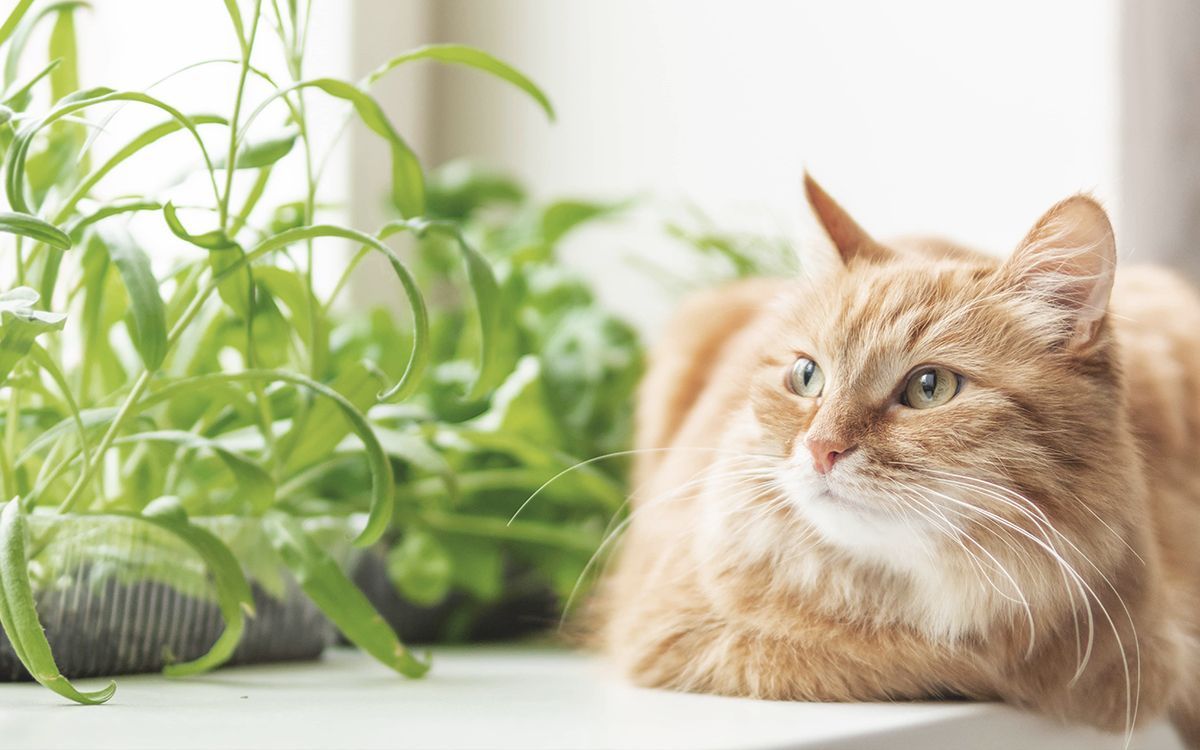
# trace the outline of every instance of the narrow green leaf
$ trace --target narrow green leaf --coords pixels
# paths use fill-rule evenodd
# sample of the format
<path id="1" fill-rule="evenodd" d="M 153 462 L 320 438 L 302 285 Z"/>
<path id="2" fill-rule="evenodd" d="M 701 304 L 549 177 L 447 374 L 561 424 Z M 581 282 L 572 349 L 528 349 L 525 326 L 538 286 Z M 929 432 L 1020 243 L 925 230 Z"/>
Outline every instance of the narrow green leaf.
<path id="1" fill-rule="evenodd" d="M 428 671 L 429 666 L 415 658 L 403 645 L 396 635 L 361 592 L 330 557 L 307 535 L 296 520 L 282 515 L 269 515 L 263 521 L 272 544 L 283 559 L 309 597 L 349 640 L 388 667 L 408 677 L 420 677 Z"/>
<path id="2" fill-rule="evenodd" d="M 226 9 L 234 28 L 240 48 L 244 50 L 247 44 L 242 17 L 237 4 L 237 0 L 224 0 Z"/>
<path id="3" fill-rule="evenodd" d="M 450 591 L 452 580 L 452 562 L 445 548 L 427 531 L 412 526 L 405 530 L 401 541 L 388 551 L 386 569 L 389 578 L 400 593 L 407 599 L 420 606 L 431 606 L 443 601 Z"/>
<path id="4" fill-rule="evenodd" d="M 24 50 L 35 29 L 41 20 L 55 13 L 59 14 L 59 21 L 63 17 L 72 17 L 73 11 L 81 7 L 90 7 L 88 3 L 75 0 L 66 0 L 48 4 L 42 7 L 33 15 L 26 18 L 17 26 L 7 49 L 4 71 L 4 86 L 8 89 L 14 82 Z M 62 39 L 55 40 L 55 32 L 52 31 L 50 43 L 50 58 L 61 59 L 64 53 L 71 53 L 71 49 L 63 44 Z M 55 91 L 55 100 L 69 92 Z M 72 59 L 69 66 L 75 65 Z M 74 90 L 78 85 L 69 89 Z"/>
<path id="5" fill-rule="evenodd" d="M 420 237 L 430 234 L 440 234 L 448 237 L 457 244 L 465 262 L 468 281 L 474 297 L 480 334 L 479 370 L 466 395 L 467 400 L 478 399 L 496 387 L 506 375 L 501 339 L 504 335 L 504 321 L 510 318 L 504 314 L 503 303 L 493 269 L 484 256 L 468 243 L 455 223 L 417 219 L 390 221 L 377 235 L 382 239 L 401 231 L 411 232 Z"/>
<path id="6" fill-rule="evenodd" d="M 301 421 L 297 422 L 283 439 L 282 444 L 290 447 L 285 465 L 285 471 L 291 473 L 327 457 L 350 431 L 351 427 L 336 404 L 324 399 L 312 407 Z M 343 369 L 329 384 L 331 388 L 341 394 L 357 408 L 364 412 L 375 403 L 376 395 L 379 391 L 379 378 L 370 370 L 359 362 Z"/>
<path id="7" fill-rule="evenodd" d="M 117 686 L 111 681 L 106 688 L 91 692 L 79 690 L 59 672 L 49 644 L 37 615 L 34 596 L 31 586 L 25 548 L 26 527 L 19 500 L 13 499 L 8 502 L 0 513 L 0 622 L 22 663 L 36 681 L 60 695 L 81 704 L 100 704 L 110 700 Z"/>
<path id="8" fill-rule="evenodd" d="M 480 50 L 469 46 L 454 44 L 434 44 L 420 47 L 397 56 L 388 61 L 369 74 L 366 80 L 368 85 L 373 84 L 392 70 L 408 62 L 425 59 L 446 63 L 462 65 L 486 72 L 515 86 L 533 98 L 551 120 L 555 120 L 555 112 L 547 96 L 526 76 L 515 68 Z"/>
<path id="9" fill-rule="evenodd" d="M 313 372 L 325 372 L 329 348 L 330 322 L 319 302 L 310 293 L 304 276 L 299 272 L 272 265 L 263 265 L 255 269 L 255 280 L 277 300 L 282 302 L 290 311 L 295 333 L 307 348 L 312 362 Z M 358 404 L 357 400 L 350 399 L 365 410 L 369 404 Z M 336 389 L 345 393 L 341 388 Z"/>
<path id="10" fill-rule="evenodd" d="M 220 459 L 233 475 L 238 488 L 238 497 L 244 500 L 250 513 L 260 515 L 271 507 L 275 498 L 275 484 L 268 472 L 253 460 L 215 440 L 194 433 L 178 430 L 156 430 L 131 434 L 117 439 L 113 444 L 136 444 L 142 442 L 163 442 L 190 449 L 210 451 Z"/>
<path id="11" fill-rule="evenodd" d="M 253 303 L 253 273 L 248 263 L 243 266 L 244 250 L 221 230 L 213 230 L 199 235 L 188 232 L 178 218 L 173 204 L 169 201 L 163 207 L 163 214 L 170 231 L 177 237 L 209 252 L 209 261 L 214 277 L 222 277 L 217 290 L 223 301 L 242 318 L 249 318 Z M 241 270 L 226 276 L 224 271 L 235 267 Z"/>
<path id="12" fill-rule="evenodd" d="M 24 111 L 31 101 L 33 87 L 44 78 L 50 75 L 61 64 L 61 60 L 53 59 L 24 83 L 17 87 L 10 86 L 6 88 L 3 97 L 3 104 L 17 111 Z"/>
<path id="13" fill-rule="evenodd" d="M 71 418 L 77 429 L 81 450 L 85 460 L 89 460 L 87 427 L 84 422 L 82 413 L 75 399 L 68 381 L 56 362 L 44 348 L 34 342 L 30 350 L 30 355 L 33 362 L 50 376 L 60 391 L 71 414 Z"/>
<path id="14" fill-rule="evenodd" d="M 72 245 L 70 237 L 63 231 L 57 227 L 34 216 L 26 213 L 0 212 L 0 232 L 8 233 L 27 237 L 60 250 L 69 249 Z"/>
<path id="15" fill-rule="evenodd" d="M 457 476 L 444 455 L 434 447 L 426 436 L 417 432 L 404 432 L 375 425 L 375 431 L 387 455 L 394 459 L 400 460 L 423 471 L 436 475 L 442 487 L 441 497 L 453 500 L 459 496 L 459 484 Z"/>
<path id="16" fill-rule="evenodd" d="M 394 252 L 377 238 L 358 231 L 334 225 L 316 225 L 287 230 L 264 240 L 247 252 L 245 258 L 216 277 L 215 281 L 219 283 L 237 270 L 243 264 L 247 264 L 291 244 L 312 238 L 325 237 L 335 237 L 347 239 L 381 253 L 387 258 L 405 290 L 413 320 L 413 348 L 404 372 L 394 386 L 378 396 L 379 400 L 402 400 L 414 392 L 427 366 L 429 357 L 429 330 L 428 313 L 423 296 L 415 279 L 407 267 Z"/>
<path id="17" fill-rule="evenodd" d="M 366 526 L 354 542 L 358 546 L 368 546 L 378 541 L 387 529 L 394 511 L 394 478 L 387 456 L 366 417 L 346 398 L 328 386 L 296 373 L 282 370 L 249 370 L 238 372 L 212 373 L 174 380 L 141 400 L 136 407 L 139 412 L 183 394 L 191 396 L 196 389 L 217 386 L 232 382 L 286 382 L 309 390 L 336 403 L 356 434 L 362 442 L 371 477 L 371 499 Z"/>
<path id="18" fill-rule="evenodd" d="M 130 306 L 129 312 L 132 323 L 129 327 L 130 336 L 146 368 L 152 372 L 161 366 L 167 351 L 167 332 L 165 307 L 160 294 L 157 280 L 153 275 L 148 255 L 125 234 L 107 230 L 103 227 L 96 227 L 89 236 L 89 242 L 95 242 L 102 246 L 116 267 L 128 294 Z"/>
<path id="19" fill-rule="evenodd" d="M 96 223 L 112 216 L 141 211 L 157 211 L 162 209 L 162 204 L 155 201 L 138 198 L 130 198 L 130 199 L 118 200 L 102 206 L 89 213 L 79 216 L 66 226 L 65 233 L 75 241 L 82 237 L 83 230 Z"/>
<path id="20" fill-rule="evenodd" d="M 118 91 L 101 87 L 76 92 L 60 100 L 50 112 L 27 125 L 17 134 L 6 155 L 5 168 L 5 191 L 10 204 L 15 210 L 25 213 L 33 213 L 25 194 L 26 164 L 29 149 L 35 137 L 40 130 L 74 113 L 99 104 L 122 101 L 141 103 L 165 112 L 190 133 L 202 156 L 214 196 L 219 199 L 220 192 L 217 186 L 211 158 L 194 122 L 177 109 L 156 98 L 140 92 Z"/>
<path id="21" fill-rule="evenodd" d="M 263 101 L 247 119 L 244 129 L 272 102 L 294 91 L 306 88 L 317 88 L 330 96 L 350 102 L 366 127 L 385 139 L 390 148 L 392 165 L 392 195 L 393 203 L 404 217 L 414 217 L 424 212 L 425 194 L 423 170 L 416 155 L 392 125 L 376 100 L 363 90 L 346 81 L 329 78 L 322 78 L 302 81 L 277 91 Z"/>
<path id="22" fill-rule="evenodd" d="M 24 15 L 32 4 L 33 0 L 18 0 L 16 4 L 3 23 L 0 27 L 0 44 L 6 41 L 12 34 Z"/>
<path id="23" fill-rule="evenodd" d="M 127 159 L 166 136 L 184 129 L 185 123 L 172 119 L 147 129 L 113 153 L 111 157 L 85 177 L 64 202 L 55 219 L 64 222 L 76 206 L 105 176 Z M 190 116 L 188 120 L 194 125 L 211 124 L 226 124 L 226 120 L 221 116 L 199 114 Z"/>
<path id="24" fill-rule="evenodd" d="M 206 250 L 221 250 L 233 247 L 236 244 L 219 230 L 213 230 L 200 234 L 192 234 L 186 229 L 178 218 L 176 210 L 172 202 L 168 201 L 163 207 L 163 214 L 170 231 L 177 237 L 189 243 Z"/>
<path id="25" fill-rule="evenodd" d="M 79 8 L 90 7 L 89 3 L 79 2 L 59 3 L 59 13 L 51 32 L 49 43 L 49 58 L 62 60 L 62 64 L 53 71 L 50 78 L 52 100 L 58 100 L 79 88 L 78 55 L 74 11 Z"/>
<path id="26" fill-rule="evenodd" d="M 244 632 L 246 614 L 254 614 L 254 601 L 252 591 L 239 563 L 227 545 L 209 531 L 191 523 L 174 498 L 160 498 L 146 507 L 142 514 L 124 513 L 112 514 L 136 519 L 159 527 L 173 534 L 183 541 L 199 555 L 212 575 L 218 603 L 225 625 L 223 633 L 206 654 L 192 661 L 168 665 L 163 672 L 170 677 L 184 677 L 205 672 L 224 664 L 233 654 Z"/>
<path id="27" fill-rule="evenodd" d="M 0 382 L 4 381 L 19 361 L 27 355 L 37 336 L 49 331 L 62 330 L 66 319 L 65 314 L 35 310 L 34 305 L 39 299 L 38 292 L 28 287 L 18 287 L 0 294 Z"/>
<path id="28" fill-rule="evenodd" d="M 279 161 L 290 153 L 299 135 L 298 131 L 293 129 L 287 133 L 257 142 L 244 144 L 239 148 L 235 164 L 235 169 L 257 169 L 271 165 Z M 224 167 L 224 159 L 219 159 L 213 164 L 218 167 Z"/>

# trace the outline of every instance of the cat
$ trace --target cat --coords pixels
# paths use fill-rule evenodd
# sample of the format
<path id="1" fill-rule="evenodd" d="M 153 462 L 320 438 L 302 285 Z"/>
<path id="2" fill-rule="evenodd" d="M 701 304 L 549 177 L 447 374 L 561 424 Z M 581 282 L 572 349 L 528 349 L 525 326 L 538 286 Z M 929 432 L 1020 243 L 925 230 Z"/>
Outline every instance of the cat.
<path id="1" fill-rule="evenodd" d="M 613 662 L 638 685 L 780 700 L 865 701 L 953 697 L 1002 701 L 1065 720 L 1123 733 L 1166 714 L 1191 748 L 1200 745 L 1200 297 L 1172 272 L 1147 266 L 1116 269 L 1115 239 L 1107 215 L 1093 198 L 1076 194 L 1049 209 L 1006 261 L 941 240 L 876 241 L 807 174 L 804 192 L 832 247 L 806 259 L 804 278 L 745 280 L 702 293 L 685 302 L 654 352 L 639 395 L 632 509 L 623 538 L 592 604 L 594 635 Z"/>

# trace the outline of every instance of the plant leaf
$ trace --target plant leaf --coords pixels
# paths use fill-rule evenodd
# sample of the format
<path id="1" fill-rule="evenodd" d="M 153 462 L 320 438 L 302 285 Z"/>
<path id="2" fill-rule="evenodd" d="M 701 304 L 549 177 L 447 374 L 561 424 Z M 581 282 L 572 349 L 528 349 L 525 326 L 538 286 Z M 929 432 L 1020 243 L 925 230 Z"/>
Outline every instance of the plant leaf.
<path id="1" fill-rule="evenodd" d="M 366 526 L 356 539 L 355 544 L 361 547 L 368 546 L 378 541 L 387 529 L 394 511 L 394 479 L 387 456 L 367 419 L 351 402 L 330 387 L 297 373 L 283 370 L 248 370 L 239 372 L 221 372 L 176 379 L 143 399 L 136 405 L 139 412 L 182 394 L 193 395 L 196 389 L 217 386 L 233 382 L 286 382 L 312 391 L 336 403 L 363 444 L 371 478 L 371 503 Z"/>
<path id="2" fill-rule="evenodd" d="M 128 435 L 115 440 L 113 444 L 136 444 L 140 442 L 164 442 L 191 449 L 212 451 L 225 465 L 234 477 L 238 488 L 238 497 L 245 498 L 250 514 L 261 515 L 271 507 L 275 498 L 275 484 L 268 472 L 253 460 L 225 446 L 218 441 L 190 432 L 179 430 L 156 430 Z"/>
<path id="3" fill-rule="evenodd" d="M 167 332 L 165 306 L 159 292 L 158 283 L 151 269 L 149 258 L 127 235 L 97 227 L 90 235 L 90 241 L 100 243 L 116 267 L 128 294 L 130 305 L 130 335 L 142 361 L 148 370 L 155 371 L 161 366 L 167 351 Z"/>
<path id="4" fill-rule="evenodd" d="M 243 264 L 249 264 L 261 257 L 294 243 L 316 237 L 335 237 L 347 239 L 381 253 L 387 258 L 405 290 L 413 320 L 413 346 L 405 370 L 393 387 L 376 397 L 380 400 L 401 400 L 414 392 L 428 363 L 429 355 L 429 331 L 428 312 L 420 289 L 408 268 L 394 252 L 377 238 L 357 231 L 334 225 L 316 225 L 287 230 L 264 240 L 252 248 L 240 262 L 231 266 L 214 278 L 219 283 Z"/>
<path id="5" fill-rule="evenodd" d="M 29 351 L 38 335 L 49 331 L 62 330 L 66 319 L 66 314 L 35 310 L 33 306 L 39 299 L 38 293 L 29 287 L 17 287 L 0 295 L 0 382 L 4 381 L 15 366 Z"/>
<path id="6" fill-rule="evenodd" d="M 271 542 L 309 597 L 349 640 L 388 667 L 408 677 L 420 677 L 428 671 L 428 664 L 419 661 L 405 648 L 396 635 L 361 592 L 330 557 L 307 534 L 295 519 L 277 513 L 264 517 L 264 525 Z"/>
<path id="7" fill-rule="evenodd" d="M 336 404 L 327 400 L 321 400 L 301 420 L 297 422 L 283 439 L 283 444 L 290 446 L 284 471 L 293 472 L 327 457 L 350 431 L 351 427 Z M 379 377 L 360 362 L 345 368 L 329 383 L 329 387 L 341 394 L 357 408 L 365 412 L 374 402 L 379 389 Z"/>
<path id="8" fill-rule="evenodd" d="M 120 164 L 143 149 L 166 136 L 186 128 L 186 123 L 178 120 L 171 119 L 147 129 L 120 148 L 100 166 L 95 169 L 84 178 L 65 201 L 55 219 L 64 221 L 77 204 L 110 172 Z M 225 118 L 214 115 L 197 114 L 186 118 L 192 125 L 211 124 L 226 124 Z"/>
<path id="9" fill-rule="evenodd" d="M 390 222 L 381 229 L 378 236 L 382 239 L 401 231 L 411 232 L 420 237 L 430 234 L 439 234 L 449 237 L 459 248 L 464 260 L 468 279 L 475 301 L 477 319 L 480 331 L 479 371 L 465 396 L 467 400 L 478 399 L 493 389 L 505 376 L 503 354 L 504 348 L 501 343 L 504 321 L 508 319 L 493 270 L 485 257 L 466 241 L 458 227 L 452 222 L 410 219 Z M 386 394 L 380 399 L 387 400 L 391 394 Z"/>
<path id="10" fill-rule="evenodd" d="M 408 62 L 425 59 L 466 66 L 489 73 L 515 86 L 533 98 L 551 120 L 555 120 L 555 113 L 552 105 L 542 90 L 520 71 L 490 55 L 473 47 L 456 44 L 435 44 L 416 48 L 391 59 L 370 73 L 365 81 L 370 85 L 376 82 L 390 71 Z"/>
<path id="11" fill-rule="evenodd" d="M 305 88 L 317 88 L 330 96 L 350 102 L 366 127 L 382 137 L 389 145 L 392 164 L 392 195 L 393 203 L 405 218 L 422 214 L 425 204 L 423 171 L 416 155 L 392 125 L 376 100 L 363 90 L 346 81 L 329 78 L 321 78 L 302 81 L 276 91 L 260 103 L 247 119 L 243 128 L 248 128 L 250 123 L 273 101 L 284 97 L 291 92 Z"/>
<path id="12" fill-rule="evenodd" d="M 16 4 L 3 23 L 0 27 L 0 44 L 9 38 L 24 15 L 32 4 L 33 0 L 18 0 Z"/>
<path id="13" fill-rule="evenodd" d="M 443 601 L 450 591 L 452 580 L 452 561 L 445 548 L 428 532 L 418 528 L 409 527 L 405 531 L 401 542 L 390 549 L 387 556 L 386 566 L 388 577 L 399 592 L 415 604 L 422 606 L 431 606 Z"/>
<path id="14" fill-rule="evenodd" d="M 88 3 L 77 0 L 64 0 L 60 2 L 53 2 L 42 7 L 33 15 L 27 18 L 17 27 L 7 48 L 4 71 L 4 87 L 11 87 L 15 79 L 22 54 L 35 28 L 43 18 L 58 13 L 60 18 L 73 16 L 73 11 L 81 7 L 91 7 Z M 63 53 L 71 51 L 64 48 L 61 40 L 55 40 L 55 33 L 51 32 L 50 55 L 51 59 L 63 58 Z M 66 91 L 60 91 L 57 86 L 51 86 L 54 91 L 53 99 L 57 99 L 72 90 L 77 89 L 77 85 Z M 69 60 L 67 65 L 73 68 L 75 60 Z"/>
<path id="15" fill-rule="evenodd" d="M 10 206 L 22 213 L 33 213 L 25 194 L 26 164 L 29 149 L 36 135 L 41 129 L 78 111 L 100 104 L 122 101 L 141 103 L 165 112 L 191 134 L 204 161 L 214 195 L 219 198 L 220 192 L 217 186 L 211 158 L 204 143 L 196 129 L 195 123 L 181 112 L 163 101 L 141 92 L 116 91 L 102 86 L 76 92 L 60 100 L 50 112 L 26 126 L 16 135 L 6 155 L 5 168 L 5 190 Z"/>
<path id="16" fill-rule="evenodd" d="M 57 4 L 59 13 L 51 32 L 49 43 L 49 58 L 61 60 L 62 64 L 52 71 L 50 79 L 52 100 L 58 100 L 79 88 L 78 57 L 74 10 L 81 8 L 90 8 L 90 4 L 85 2 L 65 2 Z"/>
<path id="17" fill-rule="evenodd" d="M 293 129 L 282 135 L 256 142 L 243 144 L 239 150 L 235 162 L 235 169 L 257 169 L 271 165 L 279 161 L 290 153 L 299 135 L 297 130 Z M 219 159 L 213 163 L 215 167 L 224 167 L 224 159 Z"/>
<path id="18" fill-rule="evenodd" d="M 163 207 L 163 214 L 170 231 L 177 237 L 202 249 L 209 251 L 209 261 L 214 277 L 222 277 L 217 290 L 223 301 L 242 318 L 249 318 L 253 303 L 253 273 L 247 263 L 240 272 L 224 275 L 225 270 L 240 266 L 245 253 L 240 246 L 220 230 L 214 230 L 198 235 L 189 233 L 177 217 L 176 209 L 169 200 Z"/>
<path id="19" fill-rule="evenodd" d="M 72 245 L 70 237 L 59 228 L 32 215 L 26 213 L 0 212 L 0 232 L 24 236 L 43 243 L 60 250 L 68 250 Z"/>
<path id="20" fill-rule="evenodd" d="M 193 661 L 167 665 L 163 673 L 170 677 L 188 676 L 208 671 L 225 663 L 233 655 L 244 631 L 246 614 L 254 614 L 254 601 L 251 588 L 238 561 L 228 547 L 217 537 L 207 530 L 192 524 L 175 498 L 161 498 L 147 505 L 142 514 L 128 513 L 115 513 L 111 514 L 135 519 L 160 527 L 182 540 L 199 555 L 212 575 L 218 603 L 225 625 L 224 631 L 207 653 Z"/>
<path id="21" fill-rule="evenodd" d="M 0 513 L 0 622 L 22 663 L 36 681 L 60 695 L 81 704 L 100 704 L 109 700 L 115 692 L 116 686 L 111 680 L 106 688 L 91 692 L 79 690 L 59 672 L 50 647 L 38 618 L 30 580 L 25 548 L 25 521 L 18 499 L 8 501 Z"/>
<path id="22" fill-rule="evenodd" d="M 162 204 L 155 201 L 138 198 L 132 198 L 124 200 L 118 200 L 98 208 L 90 213 L 81 215 L 66 226 L 65 233 L 76 240 L 82 236 L 83 230 L 89 226 L 112 216 L 139 211 L 157 211 L 162 209 Z"/>

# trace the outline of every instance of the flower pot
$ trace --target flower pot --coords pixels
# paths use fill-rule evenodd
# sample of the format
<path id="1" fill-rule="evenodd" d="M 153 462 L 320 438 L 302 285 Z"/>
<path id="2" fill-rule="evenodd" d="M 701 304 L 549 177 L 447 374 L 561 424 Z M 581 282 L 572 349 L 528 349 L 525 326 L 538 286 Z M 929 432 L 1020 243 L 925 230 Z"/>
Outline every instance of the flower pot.
<path id="1" fill-rule="evenodd" d="M 463 591 L 452 591 L 442 602 L 429 606 L 418 605 L 401 595 L 387 575 L 386 548 L 378 546 L 362 555 L 353 566 L 353 580 L 403 641 L 410 644 L 457 642 L 481 642 L 509 640 L 557 627 L 561 614 L 560 603 L 553 593 L 525 570 L 514 564 L 507 565 L 505 572 L 505 592 L 498 601 L 481 603 Z"/>
<path id="2" fill-rule="evenodd" d="M 29 515 L 27 553 L 38 613 L 60 671 L 71 679 L 159 671 L 169 663 L 194 659 L 206 653 L 225 628 L 207 571 L 199 556 L 175 536 L 146 522 L 126 518 L 46 515 Z M 229 664 L 239 664 L 314 659 L 336 639 L 336 630 L 307 598 L 273 551 L 257 519 L 216 517 L 194 520 L 224 541 L 241 563 L 253 590 L 257 616 L 248 619 L 243 636 Z M 344 562 L 350 548 L 346 526 L 324 521 L 318 532 L 327 549 Z M 0 634 L 0 681 L 28 680 L 30 676 L 17 658 L 7 638 Z"/>

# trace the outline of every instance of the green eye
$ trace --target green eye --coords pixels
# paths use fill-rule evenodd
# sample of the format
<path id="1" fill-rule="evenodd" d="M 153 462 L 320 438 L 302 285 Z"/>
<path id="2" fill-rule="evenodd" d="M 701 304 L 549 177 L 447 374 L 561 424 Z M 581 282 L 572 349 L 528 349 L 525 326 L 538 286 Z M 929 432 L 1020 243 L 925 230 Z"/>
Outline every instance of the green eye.
<path id="1" fill-rule="evenodd" d="M 788 389 L 799 396 L 813 398 L 821 395 L 825 381 L 823 372 L 815 362 L 805 357 L 799 357 L 788 372 L 786 380 Z"/>
<path id="2" fill-rule="evenodd" d="M 961 377 L 949 370 L 939 367 L 928 367 L 915 372 L 909 379 L 901 395 L 901 403 L 913 409 L 926 409 L 940 406 L 953 399 L 961 387 Z"/>

